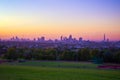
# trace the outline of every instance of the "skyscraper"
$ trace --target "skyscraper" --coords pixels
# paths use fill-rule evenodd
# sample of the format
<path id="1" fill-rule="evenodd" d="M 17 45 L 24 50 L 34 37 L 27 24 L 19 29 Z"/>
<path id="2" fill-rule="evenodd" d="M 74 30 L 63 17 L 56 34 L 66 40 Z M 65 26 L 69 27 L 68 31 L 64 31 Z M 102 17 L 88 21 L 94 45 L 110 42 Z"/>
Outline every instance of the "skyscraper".
<path id="1" fill-rule="evenodd" d="M 104 41 L 106 41 L 106 37 L 104 33 Z"/>
<path id="2" fill-rule="evenodd" d="M 72 40 L 72 35 L 69 35 L 69 40 Z"/>

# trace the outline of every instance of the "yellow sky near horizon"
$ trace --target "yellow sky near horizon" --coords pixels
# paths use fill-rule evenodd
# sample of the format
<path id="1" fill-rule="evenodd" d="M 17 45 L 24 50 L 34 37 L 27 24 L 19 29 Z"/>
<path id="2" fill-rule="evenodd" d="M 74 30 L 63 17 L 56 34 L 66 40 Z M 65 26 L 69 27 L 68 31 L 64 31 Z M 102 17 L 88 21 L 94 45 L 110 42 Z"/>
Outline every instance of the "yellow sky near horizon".
<path id="1" fill-rule="evenodd" d="M 82 37 L 86 39 L 97 40 L 98 40 L 102 39 L 104 32 L 108 37 L 108 38 L 116 40 L 119 40 L 120 32 L 120 25 L 119 20 L 115 19 L 114 20 L 110 19 L 111 20 L 103 19 L 99 19 L 99 20 L 94 17 L 93 17 L 91 21 L 91 18 L 80 18 L 68 17 L 68 19 L 64 19 L 64 21 L 63 22 L 60 18 L 56 20 L 56 19 L 49 18 L 47 15 L 47 17 L 37 16 L 1 16 L 0 19 L 0 38 L 6 39 L 11 37 L 13 36 L 17 36 L 25 38 L 32 38 L 36 37 L 45 36 L 47 39 L 52 38 L 52 39 L 59 38 L 61 35 L 66 36 L 70 35 L 71 34 L 77 38 Z"/>
<path id="2" fill-rule="evenodd" d="M 105 36 L 111 40 L 120 40 L 120 1 L 118 0 L 71 0 L 0 0 L 0 38 L 2 39 L 6 39 L 10 38 L 14 36 L 17 36 L 21 38 L 29 38 L 33 39 L 35 37 L 45 36 L 48 40 L 49 38 L 53 39 L 58 38 L 62 35 L 65 36 L 69 36 L 70 34 L 77 38 L 82 37 L 87 40 L 89 39 L 92 40 L 103 40 L 103 37 L 104 33 L 107 35 Z"/>

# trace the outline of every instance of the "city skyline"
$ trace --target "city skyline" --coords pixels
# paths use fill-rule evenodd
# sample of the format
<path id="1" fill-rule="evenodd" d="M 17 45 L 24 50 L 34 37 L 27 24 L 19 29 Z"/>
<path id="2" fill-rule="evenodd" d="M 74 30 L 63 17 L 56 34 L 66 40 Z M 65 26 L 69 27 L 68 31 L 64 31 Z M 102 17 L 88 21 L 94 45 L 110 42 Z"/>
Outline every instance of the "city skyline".
<path id="1" fill-rule="evenodd" d="M 111 43 L 112 39 L 111 41 L 108 37 L 107 38 L 105 33 L 102 38 L 99 40 L 95 40 L 85 39 L 81 36 L 77 38 L 70 34 L 71 35 L 65 36 L 61 35 L 61 36 L 58 37 L 60 38 L 51 39 L 53 38 L 46 38 L 45 36 L 41 36 L 32 38 L 29 38 L 25 37 L 25 38 L 17 36 L 14 36 L 10 38 L 6 39 L 1 39 L 0 37 L 0 40 L 4 40 L 7 41 L 5 40 L 10 41 L 43 41 L 41 42 L 46 41 L 68 41 L 68 40 L 72 41 L 70 40 L 75 41 L 81 41 L 79 42 L 84 41 L 93 41 L 97 42 L 95 41 L 102 42 L 100 41 L 105 42 L 109 42 L 110 41 Z M 118 41 L 120 41 L 119 39 Z M 116 41 L 117 41 L 117 40 L 116 39 Z"/>
<path id="2" fill-rule="evenodd" d="M 103 40 L 103 35 L 106 34 L 106 38 L 108 38 L 112 41 L 116 41 L 120 40 L 120 1 L 118 0 L 0 0 L 0 38 L 3 39 L 8 39 L 12 37 L 13 36 L 17 36 L 21 38 L 29 38 L 31 39 L 36 38 L 41 36 L 45 36 L 47 40 L 48 39 L 59 39 L 60 36 L 69 36 L 70 34 L 74 36 L 76 38 L 82 37 L 86 40 L 90 40 L 99 41 Z"/>

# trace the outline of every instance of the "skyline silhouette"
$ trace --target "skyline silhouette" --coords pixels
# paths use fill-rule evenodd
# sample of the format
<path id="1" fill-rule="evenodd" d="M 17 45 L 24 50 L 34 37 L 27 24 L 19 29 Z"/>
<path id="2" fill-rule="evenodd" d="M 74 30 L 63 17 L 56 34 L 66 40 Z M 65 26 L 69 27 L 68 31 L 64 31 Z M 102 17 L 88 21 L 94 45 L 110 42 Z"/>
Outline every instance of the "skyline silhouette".
<path id="1" fill-rule="evenodd" d="M 17 41 L 22 41 L 26 40 L 31 41 L 47 41 L 51 40 L 54 41 L 58 40 L 59 41 L 70 40 L 83 41 L 101 41 L 105 42 L 114 41 L 120 41 L 120 40 L 111 40 L 105 35 L 107 34 L 103 34 L 103 36 L 100 40 L 96 40 L 86 39 L 83 37 L 82 36 L 78 37 L 77 38 L 70 34 L 71 35 L 65 36 L 61 35 L 61 36 L 58 37 L 60 38 L 54 38 L 56 39 L 50 38 L 45 38 L 47 37 L 43 35 L 43 36 L 36 37 L 32 38 L 29 38 L 25 37 L 25 38 L 17 36 L 12 36 L 11 38 L 5 39 L 0 38 L 0 40 L 4 40 Z"/>

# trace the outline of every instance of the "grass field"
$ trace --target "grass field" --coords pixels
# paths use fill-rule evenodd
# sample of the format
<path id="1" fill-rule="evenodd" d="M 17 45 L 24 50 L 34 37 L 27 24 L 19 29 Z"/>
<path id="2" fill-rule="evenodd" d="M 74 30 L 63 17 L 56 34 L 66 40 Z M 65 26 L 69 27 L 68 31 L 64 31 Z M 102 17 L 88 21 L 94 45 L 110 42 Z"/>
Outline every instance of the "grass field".
<path id="1" fill-rule="evenodd" d="M 10 63 L 6 63 L 0 64 L 0 80 L 120 80 L 120 70 L 109 69 L 105 70 L 107 69 L 97 69 L 97 64 L 88 63 L 82 62 L 62 62 L 46 61 L 31 61 L 27 62 L 21 63 L 16 62 Z"/>

